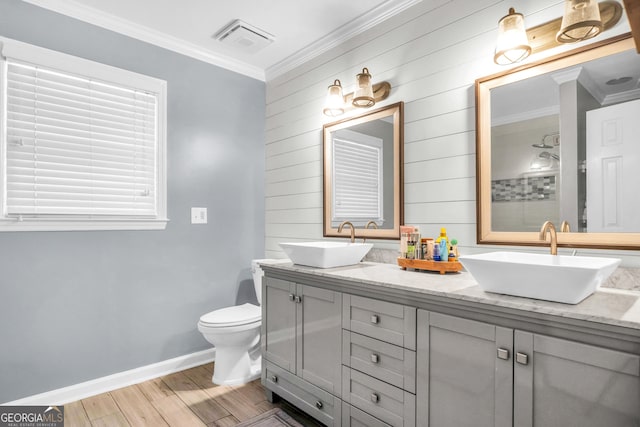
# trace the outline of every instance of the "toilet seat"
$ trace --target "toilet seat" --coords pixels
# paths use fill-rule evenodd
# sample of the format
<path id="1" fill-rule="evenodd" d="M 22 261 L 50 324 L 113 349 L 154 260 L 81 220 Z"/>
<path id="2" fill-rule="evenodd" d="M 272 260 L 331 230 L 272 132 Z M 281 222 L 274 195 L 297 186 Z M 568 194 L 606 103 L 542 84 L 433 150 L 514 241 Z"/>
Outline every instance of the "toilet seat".
<path id="1" fill-rule="evenodd" d="M 248 303 L 246 303 L 241 305 L 228 307 L 220 309 L 207 313 L 200 317 L 200 325 L 206 327 L 216 328 L 246 325 L 251 323 L 260 322 L 261 320 L 261 307 Z"/>

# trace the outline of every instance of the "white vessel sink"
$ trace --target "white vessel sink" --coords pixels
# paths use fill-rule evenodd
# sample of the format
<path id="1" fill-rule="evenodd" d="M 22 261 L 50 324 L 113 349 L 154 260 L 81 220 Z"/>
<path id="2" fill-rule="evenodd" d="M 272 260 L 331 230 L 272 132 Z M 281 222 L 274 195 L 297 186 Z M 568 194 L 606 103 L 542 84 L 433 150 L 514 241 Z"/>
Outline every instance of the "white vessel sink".
<path id="1" fill-rule="evenodd" d="M 509 252 L 494 252 L 476 255 L 461 256 L 459 260 L 484 291 L 551 301 L 572 304 L 578 303 L 593 293 L 615 270 L 620 263 L 619 259 L 610 258 L 556 255 Z"/>
<path id="2" fill-rule="evenodd" d="M 374 244 L 366 243 L 334 242 L 332 241 L 318 241 L 316 242 L 288 243 L 279 243 L 279 244 L 293 263 L 303 265 L 322 268 L 327 268 L 351 265 L 359 263 L 372 247 Z"/>

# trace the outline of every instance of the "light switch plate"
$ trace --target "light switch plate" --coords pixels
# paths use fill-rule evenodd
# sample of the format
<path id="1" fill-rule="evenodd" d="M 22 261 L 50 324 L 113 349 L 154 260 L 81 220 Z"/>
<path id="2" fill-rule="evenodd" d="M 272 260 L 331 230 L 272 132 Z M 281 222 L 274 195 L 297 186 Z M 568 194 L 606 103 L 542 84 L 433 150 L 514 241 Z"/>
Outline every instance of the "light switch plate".
<path id="1" fill-rule="evenodd" d="M 206 224 L 207 222 L 207 208 L 199 207 L 192 207 L 191 210 L 191 224 Z"/>

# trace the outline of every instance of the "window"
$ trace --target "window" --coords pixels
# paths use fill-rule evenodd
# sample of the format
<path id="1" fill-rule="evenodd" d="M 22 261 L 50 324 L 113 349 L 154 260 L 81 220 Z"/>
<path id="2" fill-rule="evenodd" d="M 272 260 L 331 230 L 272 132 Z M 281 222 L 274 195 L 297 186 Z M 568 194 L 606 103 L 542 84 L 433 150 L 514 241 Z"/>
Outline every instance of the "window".
<path id="1" fill-rule="evenodd" d="M 382 159 L 383 139 L 345 129 L 340 129 L 333 137 L 333 191 L 334 197 L 332 221 L 336 226 L 343 221 L 349 220 L 356 226 L 364 226 L 368 221 L 373 220 L 379 225 L 384 224 L 383 209 L 383 163 Z"/>
<path id="2" fill-rule="evenodd" d="M 2 125 L 0 154 L 2 191 L 0 197 L 0 230 L 163 229 L 166 225 L 165 139 L 166 95 L 166 82 L 127 71 L 14 41 L 2 40 Z"/>

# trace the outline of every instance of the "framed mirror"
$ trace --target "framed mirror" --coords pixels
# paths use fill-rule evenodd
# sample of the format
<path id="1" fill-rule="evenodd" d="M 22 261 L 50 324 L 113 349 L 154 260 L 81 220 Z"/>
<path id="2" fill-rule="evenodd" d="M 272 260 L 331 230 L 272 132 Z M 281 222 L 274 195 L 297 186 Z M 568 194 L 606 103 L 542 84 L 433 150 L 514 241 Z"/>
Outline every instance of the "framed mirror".
<path id="1" fill-rule="evenodd" d="M 323 205 L 323 236 L 328 237 L 348 237 L 351 230 L 347 227 L 339 234 L 338 227 L 344 221 L 352 222 L 357 237 L 387 239 L 400 239 L 400 227 L 403 223 L 403 103 L 400 102 L 362 115 L 323 125 L 324 194 Z"/>
<path id="2" fill-rule="evenodd" d="M 626 34 L 537 62 L 476 80 L 477 240 L 480 244 L 549 245 L 539 240 L 539 230 L 544 221 L 550 220 L 557 226 L 559 246 L 594 248 L 640 249 L 640 199 L 637 186 L 640 181 L 640 59 L 630 35 Z M 561 232 L 563 221 L 568 225 L 569 231 Z"/>

